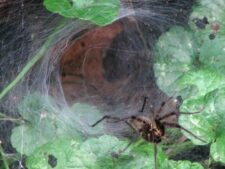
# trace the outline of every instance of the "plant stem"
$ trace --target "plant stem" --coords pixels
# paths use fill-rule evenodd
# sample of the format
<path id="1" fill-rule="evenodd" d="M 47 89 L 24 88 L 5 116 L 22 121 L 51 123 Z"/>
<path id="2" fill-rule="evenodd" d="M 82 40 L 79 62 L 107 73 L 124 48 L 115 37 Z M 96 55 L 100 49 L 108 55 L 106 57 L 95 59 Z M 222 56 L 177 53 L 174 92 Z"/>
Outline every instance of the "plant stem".
<path id="1" fill-rule="evenodd" d="M 0 92 L 0 100 L 14 88 L 18 82 L 24 78 L 25 76 L 38 61 L 43 57 L 45 53 L 48 49 L 48 48 L 51 44 L 54 38 L 63 26 L 65 22 L 63 22 L 58 26 L 48 38 L 41 48 L 40 49 L 32 59 L 26 64 L 22 70 L 10 84 L 3 89 L 4 90 Z"/>
<path id="2" fill-rule="evenodd" d="M 18 118 L 14 118 L 6 115 L 0 112 L 0 121 L 9 121 L 14 122 L 20 124 L 24 122 L 25 121 L 21 118 L 22 119 Z"/>
<path id="3" fill-rule="evenodd" d="M 0 118 L 0 121 L 9 121 L 21 124 L 22 122 L 22 120 L 21 119 L 7 118 Z"/>
<path id="4" fill-rule="evenodd" d="M 0 112 L 0 117 L 7 118 L 5 117 L 9 117 L 3 113 Z"/>
<path id="5" fill-rule="evenodd" d="M 0 143 L 0 154 L 2 157 L 2 159 L 5 169 L 9 169 L 9 166 L 7 160 L 6 161 L 3 149 L 1 145 L 1 140 Z"/>

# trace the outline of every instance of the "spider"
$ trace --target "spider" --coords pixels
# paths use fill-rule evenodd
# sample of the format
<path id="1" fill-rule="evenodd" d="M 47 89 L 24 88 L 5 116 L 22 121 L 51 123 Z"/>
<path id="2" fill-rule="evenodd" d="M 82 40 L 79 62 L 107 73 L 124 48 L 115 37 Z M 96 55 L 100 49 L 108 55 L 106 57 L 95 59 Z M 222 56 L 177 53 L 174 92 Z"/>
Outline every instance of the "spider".
<path id="1" fill-rule="evenodd" d="M 165 136 L 165 127 L 168 126 L 166 127 L 178 128 L 185 131 L 191 135 L 195 138 L 205 143 L 207 143 L 206 142 L 191 132 L 180 125 L 178 123 L 178 118 L 180 114 L 188 115 L 193 114 L 200 113 L 198 112 L 191 112 L 193 113 L 185 112 L 180 112 L 179 109 L 182 103 L 182 99 L 181 96 L 179 96 L 175 98 L 174 97 L 170 97 L 169 99 L 164 102 L 162 102 L 160 107 L 154 111 L 151 110 L 151 112 L 148 116 L 140 115 L 136 115 L 129 116 L 124 118 L 114 117 L 107 115 L 104 116 L 92 125 L 90 127 L 94 127 L 98 124 L 104 120 L 111 120 L 111 122 L 115 123 L 120 122 L 124 122 L 128 124 L 138 135 L 148 142 L 153 143 L 154 145 L 154 169 L 157 169 L 157 158 L 156 160 L 157 152 L 157 144 L 160 143 Z M 146 104 L 147 98 L 148 97 L 144 97 L 144 102 L 140 111 L 138 112 L 143 112 Z M 120 153 L 126 150 L 132 142 L 130 142 Z"/>

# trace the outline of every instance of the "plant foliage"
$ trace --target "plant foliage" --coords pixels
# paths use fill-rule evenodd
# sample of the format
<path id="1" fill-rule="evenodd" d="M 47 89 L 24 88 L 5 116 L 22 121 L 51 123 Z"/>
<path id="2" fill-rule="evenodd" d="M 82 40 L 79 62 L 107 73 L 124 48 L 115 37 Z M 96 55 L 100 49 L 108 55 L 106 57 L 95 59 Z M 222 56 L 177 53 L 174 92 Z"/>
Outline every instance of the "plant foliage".
<path id="1" fill-rule="evenodd" d="M 183 116 L 180 117 L 179 122 L 182 126 L 194 133 L 211 145 L 211 149 L 210 154 L 214 160 L 225 164 L 223 147 L 225 122 L 223 122 L 225 118 L 225 109 L 223 108 L 225 103 L 225 78 L 224 74 L 225 66 L 224 61 L 225 55 L 224 51 L 225 39 L 225 29 L 224 24 L 225 10 L 225 1 L 221 0 L 215 1 L 214 2 L 207 0 L 199 0 L 198 5 L 194 6 L 189 23 L 191 29 L 185 29 L 181 27 L 174 27 L 160 37 L 155 50 L 156 60 L 154 68 L 156 74 L 158 86 L 169 95 L 177 94 L 182 96 L 185 100 L 181 107 L 181 111 L 188 112 L 200 112 L 199 114 L 191 115 L 188 119 Z M 200 145 L 205 144 L 184 131 L 184 134 L 196 144 Z M 219 29 L 215 31 L 213 24 L 219 25 Z M 214 39 L 209 37 L 211 34 L 215 35 Z M 203 23 L 205 17 L 208 22 Z"/>
<path id="2" fill-rule="evenodd" d="M 44 4 L 46 8 L 50 11 L 54 13 L 57 13 L 67 18 L 78 18 L 84 20 L 91 21 L 96 24 L 102 26 L 106 25 L 112 22 L 118 17 L 119 13 L 119 4 L 120 6 L 119 0 L 59 0 L 44 0 Z"/>
<path id="3" fill-rule="evenodd" d="M 29 169 L 51 168 L 54 164 L 54 169 L 89 169 L 87 168 L 96 169 L 149 169 L 149 166 L 154 166 L 154 161 L 151 157 L 153 154 L 153 144 L 143 144 L 130 147 L 129 150 L 117 158 L 113 157 L 111 154 L 116 152 L 125 147 L 128 141 L 122 141 L 113 136 L 105 135 L 97 138 L 90 138 L 83 142 L 80 142 L 76 140 L 65 138 L 61 138 L 44 145 L 40 148 L 36 149 L 34 153 L 28 157 L 27 161 L 27 165 Z M 193 163 L 186 161 L 176 161 L 168 160 L 160 148 L 158 155 L 158 161 L 161 169 L 203 169 L 203 167 L 197 163 Z M 51 159 L 50 157 L 54 157 L 54 161 L 49 159 Z"/>
<path id="4" fill-rule="evenodd" d="M 225 134 L 225 75 L 224 77 L 225 64 L 224 60 L 225 26 L 223 22 L 225 18 L 225 0 L 219 0 L 215 1 L 207 0 L 199 0 L 197 5 L 193 7 L 193 11 L 190 18 L 189 24 L 190 28 L 186 28 L 176 26 L 172 28 L 160 37 L 155 47 L 155 55 L 156 57 L 154 67 L 158 85 L 162 90 L 170 96 L 175 95 L 180 95 L 185 99 L 180 111 L 187 112 L 194 112 L 199 111 L 199 114 L 190 115 L 188 119 L 181 115 L 178 122 L 182 125 L 206 142 L 202 142 L 184 131 L 184 133 L 194 144 L 199 145 L 210 144 L 210 156 L 217 162 L 225 163 L 225 154 L 224 150 Z M 104 135 L 96 137 L 90 135 L 92 135 L 104 132 L 104 126 L 100 124 L 95 130 L 86 127 L 82 128 L 83 123 L 74 123 L 74 127 L 72 127 L 62 121 L 62 113 L 55 112 L 53 107 L 54 101 L 48 96 L 35 93 L 26 97 L 18 106 L 19 113 L 26 122 L 14 128 L 12 132 L 11 139 L 12 144 L 20 154 L 27 154 L 26 164 L 29 169 L 46 169 L 50 168 L 61 169 L 101 169 L 148 169 L 154 165 L 154 149 L 153 144 L 147 143 L 142 140 L 132 145 L 122 154 L 117 158 L 112 155 L 124 148 L 128 144 L 128 140 L 120 139 L 114 136 Z M 48 10 L 68 18 L 77 18 L 91 21 L 96 24 L 101 25 L 105 25 L 110 23 L 118 16 L 119 6 L 119 0 L 63 0 L 59 1 L 53 0 L 45 0 L 44 4 Z M 204 169 L 200 164 L 187 161 L 176 161 L 170 160 L 159 145 L 158 148 L 157 160 L 159 169 Z M 84 121 L 84 119 L 89 123 L 97 119 L 102 115 L 96 107 L 84 104 L 77 103 L 71 107 L 71 111 L 76 114 L 78 121 Z M 220 25 L 220 29 L 215 32 L 210 25 L 216 22 Z M 205 24 L 198 26 L 205 16 L 207 20 Z M 90 137 L 85 137 L 83 128 Z M 213 33 L 215 35 L 214 39 L 208 37 Z"/>

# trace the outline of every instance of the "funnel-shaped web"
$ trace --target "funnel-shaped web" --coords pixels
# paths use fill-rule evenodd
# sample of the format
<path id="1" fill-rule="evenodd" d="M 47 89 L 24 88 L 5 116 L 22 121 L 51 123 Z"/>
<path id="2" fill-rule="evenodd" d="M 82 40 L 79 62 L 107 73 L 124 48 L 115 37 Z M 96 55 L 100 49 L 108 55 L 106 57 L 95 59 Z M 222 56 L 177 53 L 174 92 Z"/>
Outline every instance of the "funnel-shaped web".
<path id="1" fill-rule="evenodd" d="M 35 147 L 30 148 L 28 144 L 41 146 L 49 141 L 50 137 L 56 138 L 62 135 L 73 136 L 81 135 L 87 137 L 108 132 L 125 136 L 130 134 L 130 130 L 123 124 L 119 125 L 101 126 L 96 130 L 87 126 L 103 115 L 116 115 L 121 117 L 138 113 L 142 106 L 144 97 L 148 97 L 150 104 L 148 108 L 152 107 L 159 108 L 162 101 L 168 98 L 156 85 L 153 69 L 154 58 L 153 47 L 159 36 L 173 25 L 181 25 L 185 27 L 193 2 L 184 0 L 179 1 L 153 0 L 146 1 L 138 0 L 131 1 L 121 0 L 120 14 L 113 24 L 102 27 L 97 26 L 90 22 L 76 19 L 67 19 L 48 12 L 39 0 L 14 0 L 7 1 L 0 1 L 0 92 L 4 90 L 15 78 L 19 79 L 8 92 L 0 97 L 0 113 L 5 115 L 5 119 L 11 118 L 0 122 L 0 139 L 6 153 L 19 152 L 20 156 L 18 164 L 12 164 L 12 168 L 23 167 L 23 154 L 29 155 Z M 36 133 L 34 138 L 29 138 L 32 133 Z M 9 133 L 13 127 L 12 135 Z M 27 69 L 28 64 L 32 65 Z"/>

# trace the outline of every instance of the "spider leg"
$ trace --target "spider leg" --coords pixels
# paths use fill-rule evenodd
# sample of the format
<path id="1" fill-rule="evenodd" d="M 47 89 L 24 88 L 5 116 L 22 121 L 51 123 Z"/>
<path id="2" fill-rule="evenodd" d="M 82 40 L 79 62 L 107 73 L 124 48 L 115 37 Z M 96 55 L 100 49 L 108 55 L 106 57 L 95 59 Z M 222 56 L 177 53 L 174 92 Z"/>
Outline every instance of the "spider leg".
<path id="1" fill-rule="evenodd" d="M 106 119 L 111 119 L 112 117 L 108 115 L 106 115 L 104 116 L 93 124 L 89 126 L 94 127 L 101 122 Z"/>
<path id="2" fill-rule="evenodd" d="M 136 139 L 139 134 L 135 131 L 134 130 L 134 135 L 133 133 L 132 137 L 130 141 L 126 146 L 127 147 L 125 147 L 121 150 L 120 150 L 117 152 L 113 152 L 111 153 L 112 157 L 117 158 L 128 149 L 130 145 L 134 143 Z M 131 127 L 129 123 L 126 121 L 125 122 Z"/>
<path id="3" fill-rule="evenodd" d="M 93 124 L 91 125 L 90 126 L 90 127 L 94 127 L 101 122 L 106 119 L 109 119 L 111 117 L 107 115 L 106 115 L 104 116 Z"/>
<path id="4" fill-rule="evenodd" d="M 178 114 L 176 112 L 173 112 L 169 113 L 157 119 L 160 121 L 173 115 L 174 115 Z"/>
<path id="5" fill-rule="evenodd" d="M 143 112 L 146 104 L 146 102 L 148 98 L 149 97 L 144 97 L 144 100 L 141 110 L 139 110 L 139 112 Z"/>
<path id="6" fill-rule="evenodd" d="M 98 124 L 104 120 L 110 119 L 115 120 L 111 122 L 116 123 L 121 121 L 124 121 L 130 118 L 130 117 L 121 118 L 117 117 L 113 117 L 108 115 L 106 115 L 104 116 L 93 124 L 91 125 L 90 126 L 90 127 L 94 127 Z"/>
<path id="7" fill-rule="evenodd" d="M 172 113 L 169 113 L 157 119 L 159 120 L 159 121 L 169 117 L 173 115 L 180 115 L 178 114 L 187 115 L 191 115 L 201 113 L 199 112 L 176 112 L 178 113 L 174 112 L 170 112 Z"/>
<path id="8" fill-rule="evenodd" d="M 198 112 L 179 112 L 180 114 L 185 115 L 189 115 L 201 113 L 204 109 L 204 105 Z"/>
<path id="9" fill-rule="evenodd" d="M 113 152 L 111 153 L 112 157 L 117 158 L 128 149 L 130 145 L 135 141 L 133 139 L 131 140 L 130 141 L 126 146 L 127 147 L 125 147 L 121 150 L 120 150 L 117 152 Z"/>
<path id="10" fill-rule="evenodd" d="M 181 129 L 185 131 L 191 135 L 195 138 L 205 143 L 208 143 L 206 141 L 200 138 L 188 130 L 178 124 L 172 123 L 168 123 L 164 122 L 163 124 L 168 126 Z"/>
<path id="11" fill-rule="evenodd" d="M 169 97 L 168 99 L 162 102 L 160 108 L 154 113 L 157 115 L 159 115 L 162 110 L 162 109 L 167 102 L 174 97 Z"/>
<path id="12" fill-rule="evenodd" d="M 180 114 L 185 115 L 189 115 L 201 113 L 200 111 L 198 112 L 180 112 Z"/>

